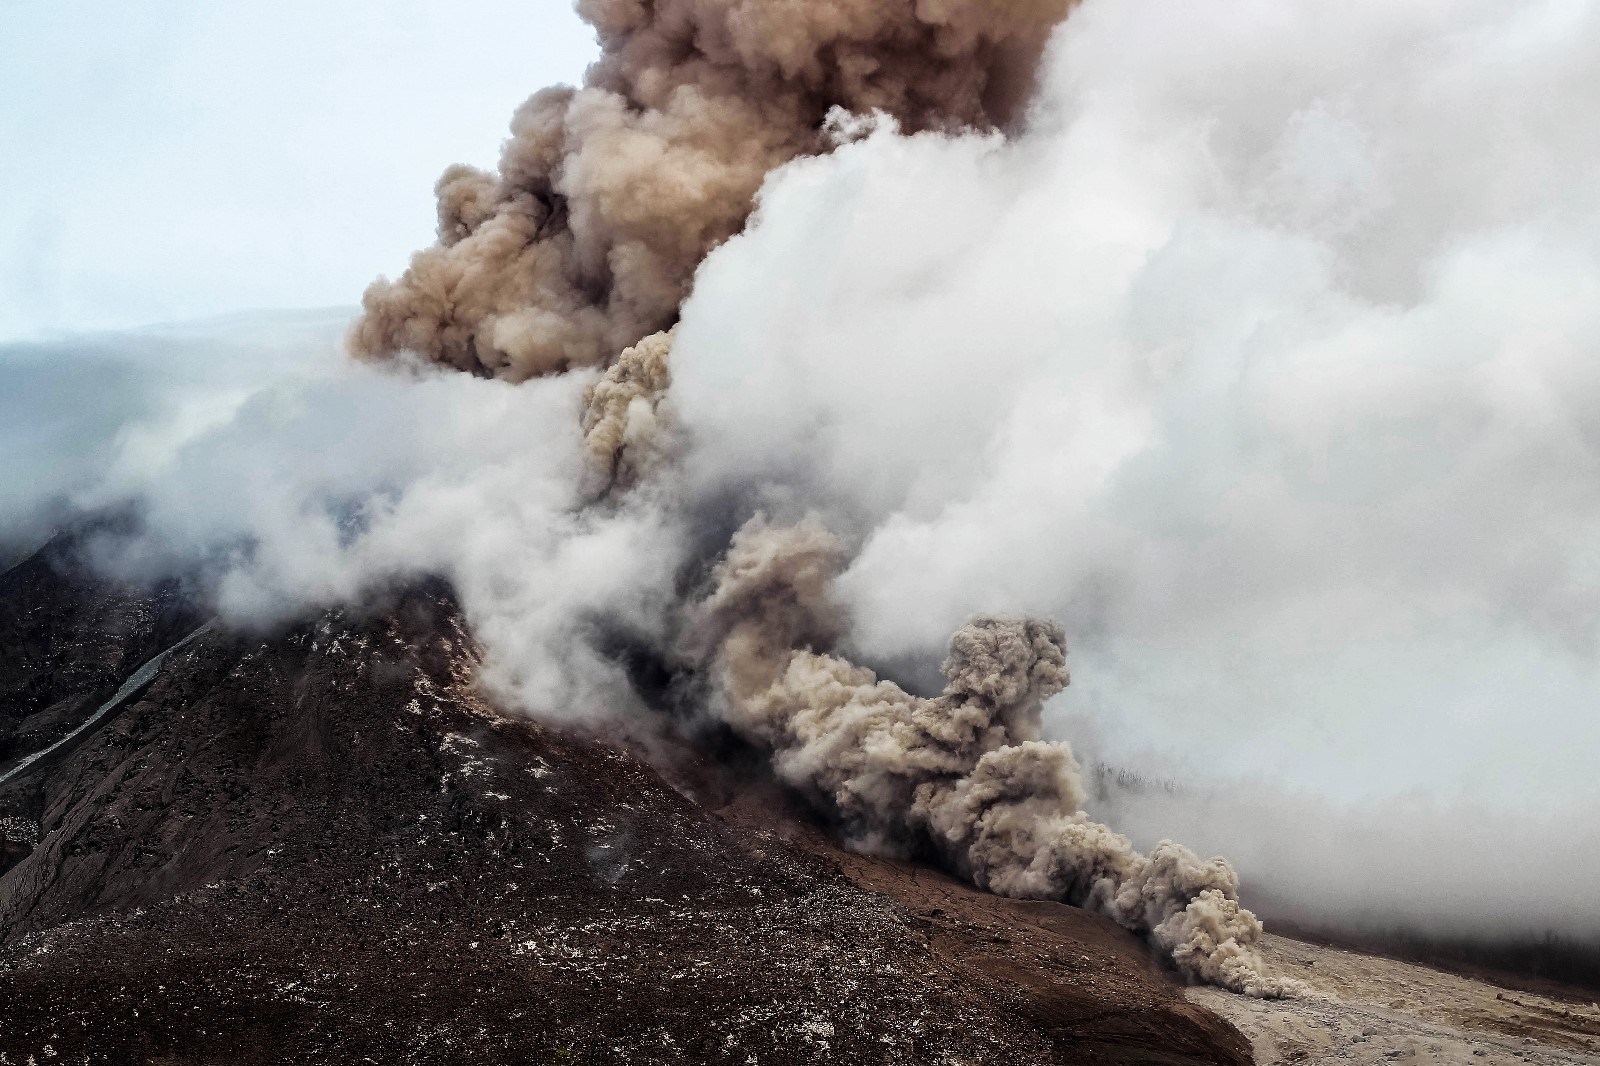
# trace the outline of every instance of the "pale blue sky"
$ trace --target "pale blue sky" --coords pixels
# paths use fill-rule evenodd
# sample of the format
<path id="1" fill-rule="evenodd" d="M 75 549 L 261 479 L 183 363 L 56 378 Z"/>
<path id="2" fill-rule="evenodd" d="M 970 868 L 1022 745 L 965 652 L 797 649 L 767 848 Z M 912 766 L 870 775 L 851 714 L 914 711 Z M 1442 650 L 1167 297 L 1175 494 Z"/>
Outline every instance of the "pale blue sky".
<path id="1" fill-rule="evenodd" d="M 0 341 L 199 317 L 247 309 L 353 305 L 372 276 L 396 273 L 433 232 L 432 182 L 449 162 L 493 163 L 514 106 L 541 85 L 578 79 L 594 51 L 593 37 L 561 0 L 0 0 Z"/>

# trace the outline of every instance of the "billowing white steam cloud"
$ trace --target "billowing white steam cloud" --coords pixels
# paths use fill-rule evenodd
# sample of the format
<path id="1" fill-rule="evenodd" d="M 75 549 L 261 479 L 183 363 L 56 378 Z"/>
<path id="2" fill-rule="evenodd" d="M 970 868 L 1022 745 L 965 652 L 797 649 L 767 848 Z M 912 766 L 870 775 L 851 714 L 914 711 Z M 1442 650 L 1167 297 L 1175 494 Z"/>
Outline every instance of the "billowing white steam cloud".
<path id="1" fill-rule="evenodd" d="M 1078 764 L 1066 744 L 1040 741 L 1041 706 L 1069 684 L 1063 633 L 1052 623 L 981 618 L 964 626 L 950 641 L 943 696 L 923 700 L 840 658 L 813 650 L 837 640 L 843 617 L 830 600 L 831 584 L 847 557 L 841 543 L 816 522 L 773 528 L 759 515 L 738 532 L 715 574 L 715 589 L 693 610 L 690 640 L 714 675 L 713 707 L 743 736 L 770 749 L 780 776 L 840 816 L 849 828 L 881 847 L 923 838 L 981 887 L 1010 896 L 1064 901 L 1103 912 L 1162 947 L 1187 975 L 1252 995 L 1281 995 L 1297 986 L 1267 972 L 1258 948 L 1262 926 L 1238 901 L 1238 878 L 1224 859 L 1203 861 L 1186 848 L 1164 840 L 1148 858 L 1135 852 L 1129 840 L 1081 814 L 1084 789 Z"/>
<path id="2" fill-rule="evenodd" d="M 425 574 L 447 577 L 462 598 L 475 633 L 494 649 L 484 680 L 507 701 L 541 715 L 586 717 L 624 712 L 635 700 L 621 669 L 594 648 L 597 625 L 663 642 L 676 600 L 674 576 L 682 561 L 676 524 L 644 495 L 601 513 L 587 508 L 582 485 L 594 473 L 578 429 L 593 371 L 524 387 L 425 368 L 382 373 L 338 359 L 338 340 L 348 314 L 334 318 L 222 321 L 186 329 L 0 350 L 0 395 L 31 399 L 15 423 L 0 425 L 0 463 L 10 475 L 0 547 L 26 548 L 71 515 L 132 507 L 143 522 L 143 536 L 103 542 L 106 565 L 135 578 L 201 569 L 216 607 L 236 626 L 273 623 L 313 605 L 363 601 L 399 579 Z M 109 382 L 136 381 L 101 424 L 87 424 L 77 391 Z M 60 420 L 74 432 L 50 432 Z"/>
<path id="3" fill-rule="evenodd" d="M 1331 868 L 1385 871 L 1384 888 L 1418 910 L 1467 897 L 1484 923 L 1596 922 L 1597 819 L 1600 467 L 1600 130 L 1600 14 L 1555 0 L 1461 0 L 1451 3 L 1087 0 L 1055 36 L 1031 114 L 1007 134 L 963 132 L 892 106 L 831 155 L 785 142 L 748 231 L 719 246 L 697 273 L 673 341 L 649 339 L 619 364 L 515 386 L 458 375 L 360 372 L 252 390 L 187 421 L 154 404 L 77 466 L 75 500 L 139 499 L 152 536 L 122 551 L 129 566 L 155 545 L 219 561 L 221 602 L 238 616 L 361 592 L 399 573 L 442 572 L 455 581 L 490 653 L 490 681 L 538 713 L 621 706 L 627 681 L 588 638 L 595 628 L 677 648 L 682 569 L 753 513 L 818 514 L 843 542 L 785 581 L 812 607 L 794 631 L 751 648 L 706 605 L 699 655 L 718 672 L 730 722 L 777 752 L 780 770 L 865 832 L 924 834 L 954 864 L 1003 891 L 1034 891 L 986 849 L 1033 849 L 1041 826 L 1083 825 L 1063 755 L 1021 731 L 963 747 L 936 805 L 838 791 L 857 776 L 799 762 L 801 720 L 747 712 L 746 686 L 795 707 L 791 668 L 849 700 L 884 683 L 845 661 L 873 663 L 911 692 L 933 691 L 948 637 L 974 616 L 1059 618 L 1073 653 L 1075 684 L 1042 708 L 1044 739 L 1083 722 L 1101 759 L 1161 767 L 1207 795 L 1203 825 L 1183 806 L 1114 798 L 1115 825 L 1145 842 L 1171 834 L 1239 856 L 1250 887 L 1328 899 Z M 513 379 L 605 362 L 672 320 L 698 255 L 739 228 L 756 177 L 721 185 L 723 156 L 712 153 L 665 248 L 597 216 L 591 231 L 522 195 L 539 182 L 578 181 L 548 159 L 496 179 L 456 173 L 445 183 L 446 235 L 396 286 L 370 295 L 357 346 L 418 348 L 427 358 Z M 591 206 L 621 212 L 687 158 L 661 148 L 655 113 L 596 103 L 595 87 L 524 111 L 508 160 L 550 135 L 585 160 L 592 141 L 566 139 L 580 117 L 641 147 L 634 176 Z M 1231 903 L 1229 878 L 1156 847 L 1145 883 L 1185 885 L 1139 920 L 1077 882 L 1059 896 L 1092 900 L 1179 952 L 1192 929 L 1159 930 L 1212 887 Z M 1295 808 L 1338 829 L 1324 835 L 1271 813 L 1289 788 L 1307 798 Z M 25 446 L 70 456 L 80 438 L 32 435 Z M 1047 686 L 985 707 L 1032 708 Z M 870 9 L 871 5 L 782 5 L 786 11 Z M 906 695 L 907 722 L 931 705 Z"/>
<path id="4" fill-rule="evenodd" d="M 1015 612 L 1063 620 L 1078 667 L 1070 706 L 1098 724 L 1102 756 L 1123 764 L 1165 755 L 1183 776 L 1276 778 L 1340 802 L 1413 790 L 1539 812 L 1594 793 L 1600 567 L 1591 542 L 1600 522 L 1600 227 L 1600 140 L 1584 116 L 1600 95 L 1600 14 L 1558 3 L 1232 3 L 1194 8 L 1090 0 L 1059 31 L 1027 133 L 1009 140 L 877 134 L 784 170 L 766 187 L 753 227 L 707 260 L 678 330 L 672 403 L 696 442 L 687 467 L 698 484 L 760 483 L 775 500 L 799 496 L 863 546 L 840 583 L 854 653 L 925 685 L 945 636 L 974 613 Z"/>

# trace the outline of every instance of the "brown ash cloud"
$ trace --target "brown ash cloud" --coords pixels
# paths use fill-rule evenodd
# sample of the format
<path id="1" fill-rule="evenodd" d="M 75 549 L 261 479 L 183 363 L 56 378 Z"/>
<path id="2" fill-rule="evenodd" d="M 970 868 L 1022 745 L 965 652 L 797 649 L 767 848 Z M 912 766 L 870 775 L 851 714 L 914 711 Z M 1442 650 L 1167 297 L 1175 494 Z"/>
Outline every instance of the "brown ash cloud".
<path id="1" fill-rule="evenodd" d="M 1270 973 L 1260 955 L 1261 923 L 1239 903 L 1239 878 L 1225 859 L 1204 860 L 1184 846 L 1163 840 L 1148 856 L 1082 811 L 1085 789 L 1080 767 L 1067 743 L 1041 740 L 1042 704 L 1069 684 L 1064 633 L 1054 622 L 978 617 L 953 635 L 944 667 L 945 689 L 936 699 L 918 698 L 870 671 L 823 650 L 843 635 L 842 614 L 830 598 L 831 583 L 848 559 L 842 543 L 814 520 L 778 527 L 757 516 L 738 533 L 714 575 L 714 589 L 691 610 L 690 656 L 700 660 L 712 679 L 711 709 L 741 736 L 769 750 L 778 776 L 839 818 L 863 847 L 892 849 L 925 844 L 980 887 L 1006 896 L 1059 901 L 1103 913 L 1158 947 L 1188 977 L 1254 996 L 1280 996 L 1298 991 L 1295 981 Z"/>
<path id="2" fill-rule="evenodd" d="M 671 326 L 703 256 L 742 229 L 766 174 L 790 160 L 831 148 L 830 115 L 888 115 L 909 130 L 994 129 L 1017 116 L 1049 32 L 1066 14 L 1073 0 L 811 0 L 579 0 L 578 11 L 596 30 L 602 53 L 579 88 L 555 87 L 539 91 L 517 111 L 496 173 L 454 165 L 438 180 L 438 243 L 418 253 L 400 279 L 376 281 L 364 295 L 364 312 L 349 334 L 349 347 L 360 356 L 381 357 L 411 350 L 441 364 L 517 381 L 585 366 L 606 365 L 638 340 Z"/>

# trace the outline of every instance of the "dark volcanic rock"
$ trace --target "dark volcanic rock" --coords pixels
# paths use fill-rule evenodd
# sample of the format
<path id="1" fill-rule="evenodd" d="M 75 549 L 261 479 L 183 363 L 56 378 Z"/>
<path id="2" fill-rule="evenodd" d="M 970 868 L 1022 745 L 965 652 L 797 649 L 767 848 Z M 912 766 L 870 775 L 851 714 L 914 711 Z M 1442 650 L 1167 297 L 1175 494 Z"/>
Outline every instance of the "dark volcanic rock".
<path id="1" fill-rule="evenodd" d="M 687 797 L 623 747 L 501 715 L 473 690 L 474 650 L 447 592 L 424 587 L 362 616 L 335 613 L 268 639 L 212 631 L 170 655 L 149 687 L 60 758 L 30 769 L 0 793 L 0 813 L 39 838 L 0 884 L 0 1062 L 281 1063 L 847 1063 L 1248 1062 L 1242 1040 L 1216 1017 L 1188 1006 L 1133 941 L 1108 924 L 1068 908 L 994 900 L 931 874 L 843 855 L 781 802 L 746 801 L 719 814 Z M 85 600 L 38 575 L 3 617 L 31 643 L 4 661 L 0 687 L 20 707 L 109 690 L 195 621 L 181 610 Z M 115 647 L 97 640 L 96 619 L 131 619 Z"/>
<path id="2" fill-rule="evenodd" d="M 36 840 L 38 821 L 42 814 L 41 765 L 24 777 L 15 773 L 22 760 L 48 750 L 52 762 L 69 754 L 78 738 L 71 736 L 140 666 L 198 626 L 202 618 L 174 580 L 152 589 L 135 588 L 99 577 L 83 557 L 85 542 L 79 535 L 62 535 L 0 574 L 0 875 L 27 855 Z"/>
<path id="3" fill-rule="evenodd" d="M 60 536 L 0 575 L 0 773 L 29 752 L 43 748 L 68 733 L 141 664 L 199 625 L 200 617 L 173 580 L 150 590 L 137 589 L 98 577 L 81 556 L 83 546 L 76 536 Z"/>

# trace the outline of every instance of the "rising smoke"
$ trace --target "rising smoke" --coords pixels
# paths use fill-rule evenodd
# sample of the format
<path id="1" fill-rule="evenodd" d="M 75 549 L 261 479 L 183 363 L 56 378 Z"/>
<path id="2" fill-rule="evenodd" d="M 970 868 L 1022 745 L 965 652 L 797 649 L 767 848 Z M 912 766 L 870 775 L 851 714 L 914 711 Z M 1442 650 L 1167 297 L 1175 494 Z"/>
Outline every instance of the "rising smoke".
<path id="1" fill-rule="evenodd" d="M 349 343 L 358 354 L 374 356 L 417 351 L 442 364 L 516 380 L 611 362 L 623 349 L 672 324 L 704 255 L 741 229 L 766 174 L 791 159 L 830 147 L 829 113 L 890 114 L 910 129 L 960 130 L 990 127 L 1013 116 L 1026 93 L 1045 38 L 1073 0 L 817 0 L 805 3 L 746 0 L 578 0 L 578 11 L 597 31 L 602 52 L 580 88 L 543 89 L 518 110 L 496 174 L 457 165 L 438 181 L 439 242 L 419 254 L 400 281 L 373 284 Z"/>
<path id="2" fill-rule="evenodd" d="M 1169 834 L 1240 860 L 1248 885 L 1342 914 L 1371 901 L 1411 921 L 1449 910 L 1473 928 L 1595 926 L 1600 585 L 1600 361 L 1600 135 L 1600 18 L 1557 0 L 1400 5 L 1378 0 L 1236 1 L 1200 7 L 1089 0 L 1056 33 L 1023 122 L 1012 94 L 1057 6 L 936 4 L 788 4 L 618 5 L 599 18 L 608 54 L 586 88 L 544 95 L 521 114 L 500 175 L 447 174 L 442 238 L 396 285 L 375 287 L 353 342 L 364 355 L 404 348 L 468 374 L 369 363 L 319 379 L 143 408 L 115 432 L 50 437 L 0 425 L 27 457 L 95 447 L 51 493 L 81 507 L 136 500 L 150 536 L 120 549 L 118 564 L 151 572 L 181 556 L 215 561 L 217 599 L 236 621 L 280 614 L 422 571 L 451 578 L 488 653 L 484 684 L 533 714 L 605 714 L 639 698 L 594 635 L 614 629 L 699 667 L 715 711 L 867 846 L 922 847 L 995 890 L 1081 901 L 1154 938 L 1192 972 L 1248 987 L 1255 971 L 1207 945 L 1252 939 L 1227 868 L 1157 844 Z M 949 636 L 973 618 L 1059 618 L 1072 651 L 1074 685 L 1051 700 L 1043 683 L 987 692 L 957 676 L 932 700 Z M 931 48 L 919 71 L 972 58 L 963 107 L 910 106 L 846 94 L 879 78 L 860 58 L 878 33 Z M 1176 776 L 1190 791 L 1163 803 L 1085 792 L 1057 738 L 1071 734 L 1081 755 Z M 917 751 L 946 711 L 973 715 L 970 737 L 928 742 L 925 770 L 887 775 L 851 730 L 867 728 Z M 711 592 L 687 602 L 683 578 L 724 554 L 732 530 L 758 511 L 784 516 L 785 562 L 744 535 Z M 766 32 L 779 16 L 819 20 L 796 39 Z M 746 564 L 774 601 L 734 596 Z M 884 111 L 831 122 L 831 106 Z M 883 70 L 914 69 L 896 44 Z"/>

